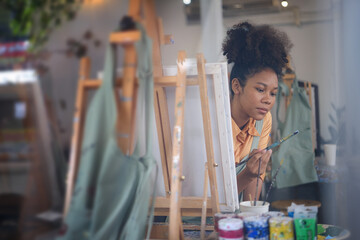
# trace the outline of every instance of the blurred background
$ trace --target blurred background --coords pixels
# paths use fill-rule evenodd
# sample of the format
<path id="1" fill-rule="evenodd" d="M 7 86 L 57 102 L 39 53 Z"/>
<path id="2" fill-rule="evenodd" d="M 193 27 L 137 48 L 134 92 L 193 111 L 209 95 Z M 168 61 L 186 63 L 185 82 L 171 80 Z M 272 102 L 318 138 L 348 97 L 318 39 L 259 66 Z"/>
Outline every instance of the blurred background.
<path id="1" fill-rule="evenodd" d="M 80 59 L 86 56 L 91 59 L 91 75 L 94 79 L 103 66 L 105 50 L 111 32 L 118 27 L 121 19 L 128 12 L 128 1 L 118 0 L 55 0 L 51 1 L 2 0 L 0 6 L 0 239 L 51 239 L 51 232 L 58 231 L 61 219 L 65 190 L 65 179 L 69 157 Z M 356 225 L 360 215 L 360 208 L 355 206 L 360 200 L 360 126 L 360 80 L 359 76 L 360 32 L 360 0 L 191 0 L 155 0 L 156 14 L 163 20 L 164 34 L 173 34 L 174 44 L 161 47 L 163 65 L 175 65 L 178 50 L 185 50 L 188 57 L 194 58 L 198 52 L 203 52 L 207 62 L 224 61 L 221 52 L 221 45 L 227 30 L 233 25 L 246 20 L 256 24 L 270 24 L 287 33 L 294 44 L 290 59 L 290 67 L 300 81 L 312 83 L 314 135 L 313 142 L 319 182 L 283 189 L 276 189 L 271 197 L 273 201 L 285 199 L 306 199 L 320 201 L 319 221 L 348 229 L 351 233 L 350 239 L 359 239 L 360 232 Z M 327 164 L 324 155 L 324 144 L 337 143 L 336 161 L 334 165 Z"/>

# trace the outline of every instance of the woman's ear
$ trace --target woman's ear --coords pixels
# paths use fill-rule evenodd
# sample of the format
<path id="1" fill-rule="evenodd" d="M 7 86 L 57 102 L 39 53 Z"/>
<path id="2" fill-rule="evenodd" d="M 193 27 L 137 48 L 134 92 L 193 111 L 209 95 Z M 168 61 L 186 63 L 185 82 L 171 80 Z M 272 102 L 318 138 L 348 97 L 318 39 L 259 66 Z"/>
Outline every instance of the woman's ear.
<path id="1" fill-rule="evenodd" d="M 232 92 L 233 90 L 234 94 L 239 94 L 241 90 L 242 87 L 241 86 L 238 79 L 237 78 L 233 78 L 231 82 Z"/>

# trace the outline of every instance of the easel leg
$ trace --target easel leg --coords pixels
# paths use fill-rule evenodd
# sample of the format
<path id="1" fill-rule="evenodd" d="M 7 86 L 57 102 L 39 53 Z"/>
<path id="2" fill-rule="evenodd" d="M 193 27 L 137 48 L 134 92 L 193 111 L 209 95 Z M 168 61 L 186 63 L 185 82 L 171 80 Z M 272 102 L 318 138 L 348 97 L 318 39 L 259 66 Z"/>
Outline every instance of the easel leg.
<path id="1" fill-rule="evenodd" d="M 178 55 L 178 77 L 176 86 L 175 109 L 175 122 L 173 138 L 172 164 L 171 181 L 170 211 L 169 232 L 169 237 L 174 239 L 178 239 L 178 235 L 182 225 L 180 209 L 181 203 L 181 182 L 180 182 L 183 178 L 181 177 L 182 171 L 183 150 L 184 122 L 184 109 L 186 89 L 186 75 L 184 63 L 185 59 L 185 52 L 180 51 Z M 180 236 L 184 235 L 182 230 Z"/>
<path id="2" fill-rule="evenodd" d="M 219 203 L 217 186 L 216 173 L 215 169 L 216 165 L 214 159 L 214 155 L 211 130 L 210 113 L 208 98 L 207 91 L 207 85 L 205 71 L 205 62 L 204 58 L 202 54 L 197 54 L 197 63 L 199 83 L 199 87 L 200 93 L 202 114 L 204 130 L 206 151 L 207 157 L 208 167 L 208 171 L 210 183 L 211 196 L 212 206 L 213 215 L 219 211 Z"/>
<path id="3" fill-rule="evenodd" d="M 155 87 L 154 94 L 154 103 L 156 123 L 159 143 L 160 152 L 161 158 L 164 181 L 166 196 L 170 198 L 170 187 L 171 183 L 170 174 L 172 156 L 171 151 L 172 153 L 172 145 L 170 125 L 168 109 L 166 98 L 165 89 L 162 87 Z"/>
<path id="4" fill-rule="evenodd" d="M 202 213 L 201 220 L 201 228 L 200 237 L 202 240 L 205 239 L 205 231 L 207 207 L 207 201 L 208 183 L 208 165 L 206 161 L 205 166 L 205 171 L 204 176 L 205 174 L 204 181 L 203 199 Z"/>
<path id="5" fill-rule="evenodd" d="M 72 194 L 76 177 L 79 164 L 81 146 L 83 134 L 83 128 L 85 121 L 85 114 L 87 93 L 86 93 L 84 84 L 85 80 L 89 78 L 90 70 L 90 59 L 87 57 L 81 59 L 80 64 L 79 80 L 78 84 L 77 91 L 75 106 L 73 124 L 73 134 L 71 142 L 71 153 L 69 163 L 69 168 L 67 178 L 67 183 L 63 215 L 66 216 L 69 209 Z"/>

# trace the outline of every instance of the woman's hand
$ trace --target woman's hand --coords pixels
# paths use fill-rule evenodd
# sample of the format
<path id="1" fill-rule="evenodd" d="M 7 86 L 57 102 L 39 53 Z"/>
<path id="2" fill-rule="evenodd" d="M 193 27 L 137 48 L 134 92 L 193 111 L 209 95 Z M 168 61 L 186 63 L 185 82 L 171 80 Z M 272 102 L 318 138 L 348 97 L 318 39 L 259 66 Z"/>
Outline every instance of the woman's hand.
<path id="1" fill-rule="evenodd" d="M 250 174 L 253 177 L 257 177 L 258 173 L 259 163 L 260 160 L 261 162 L 260 171 L 260 175 L 264 173 L 266 170 L 267 165 L 270 159 L 272 153 L 272 149 L 268 150 L 263 149 L 263 150 L 254 149 L 250 154 L 251 159 L 247 162 L 245 170 L 247 170 Z"/>

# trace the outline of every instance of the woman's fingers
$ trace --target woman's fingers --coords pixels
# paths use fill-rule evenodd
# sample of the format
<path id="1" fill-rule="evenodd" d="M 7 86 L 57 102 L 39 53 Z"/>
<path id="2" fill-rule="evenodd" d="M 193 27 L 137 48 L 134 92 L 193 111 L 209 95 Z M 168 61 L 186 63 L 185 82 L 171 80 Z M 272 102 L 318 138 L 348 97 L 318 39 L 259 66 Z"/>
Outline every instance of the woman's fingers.
<path id="1" fill-rule="evenodd" d="M 260 174 L 263 174 L 266 170 L 267 165 L 270 159 L 272 152 L 272 150 L 267 150 L 263 149 L 265 150 L 256 150 L 252 151 L 251 156 L 252 156 L 248 163 L 246 165 L 247 168 L 252 174 L 257 176 L 258 173 L 259 161 L 261 161 L 260 168 Z"/>

